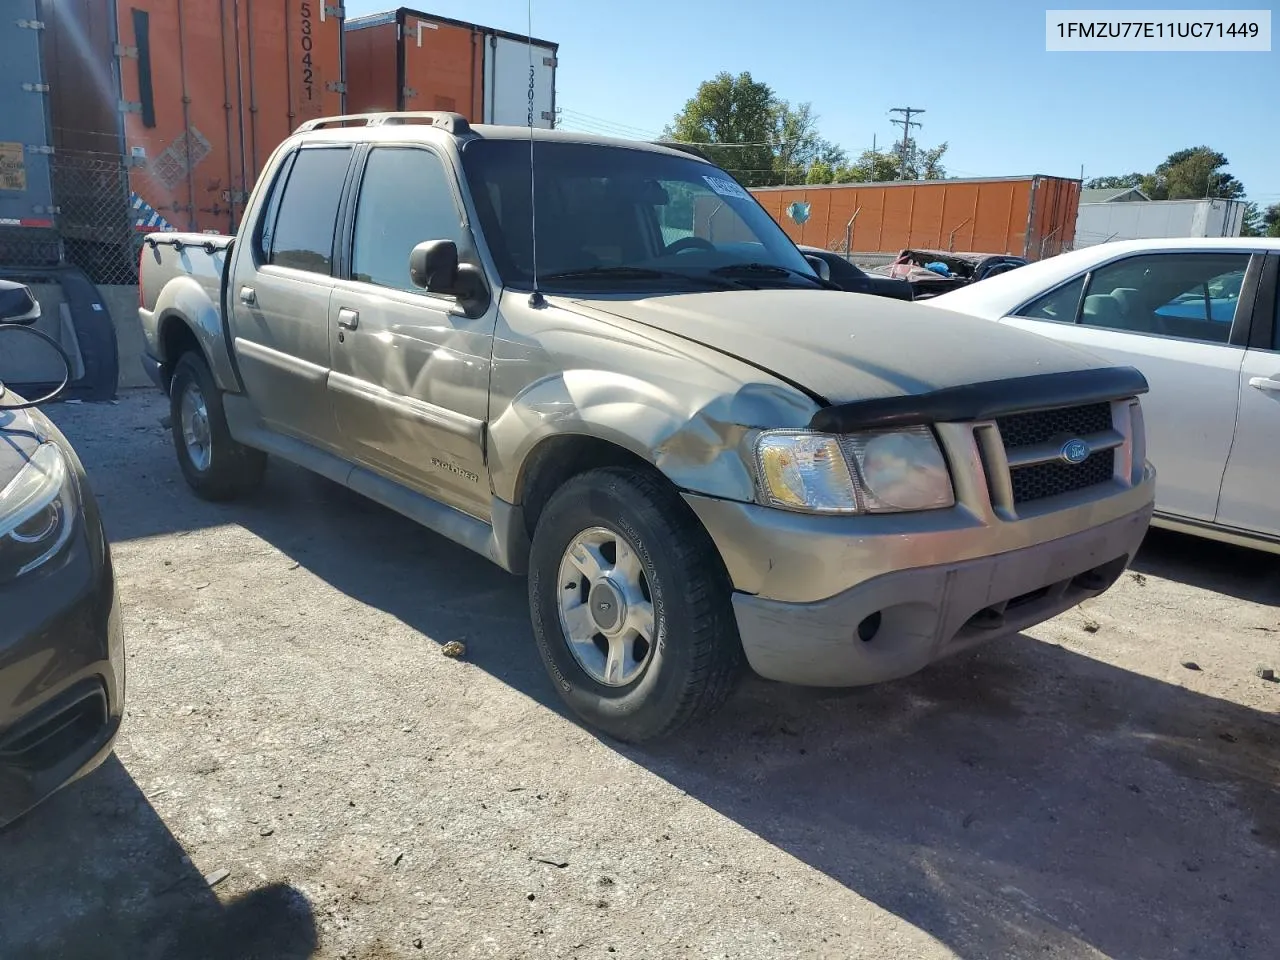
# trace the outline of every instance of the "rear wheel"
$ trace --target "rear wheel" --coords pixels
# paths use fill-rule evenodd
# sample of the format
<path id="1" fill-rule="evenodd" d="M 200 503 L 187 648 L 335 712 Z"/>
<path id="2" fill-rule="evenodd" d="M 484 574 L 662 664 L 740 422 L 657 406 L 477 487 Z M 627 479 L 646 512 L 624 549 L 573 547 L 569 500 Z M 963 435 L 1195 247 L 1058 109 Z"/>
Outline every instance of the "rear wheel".
<path id="1" fill-rule="evenodd" d="M 250 492 L 261 484 L 266 465 L 266 455 L 260 451 L 244 446 L 233 439 L 227 425 L 219 391 L 205 360 L 197 353 L 187 352 L 177 362 L 170 385 L 171 429 L 178 461 L 184 477 L 198 496 L 211 501 L 225 501 Z"/>
<path id="2" fill-rule="evenodd" d="M 731 606 L 731 585 L 713 543 L 677 494 L 662 479 L 630 468 L 592 470 L 569 481 L 550 499 L 539 520 L 532 545 L 529 586 L 531 613 L 539 653 L 562 698 L 584 721 L 622 740 L 641 741 L 667 735 L 710 716 L 726 701 L 742 671 L 743 657 Z"/>

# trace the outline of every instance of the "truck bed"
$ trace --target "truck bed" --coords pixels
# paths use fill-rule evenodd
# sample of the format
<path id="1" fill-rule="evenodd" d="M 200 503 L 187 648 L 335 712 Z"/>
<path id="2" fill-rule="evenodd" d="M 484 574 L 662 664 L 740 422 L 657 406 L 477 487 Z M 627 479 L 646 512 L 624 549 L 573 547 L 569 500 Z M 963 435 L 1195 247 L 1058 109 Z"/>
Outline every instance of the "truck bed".
<path id="1" fill-rule="evenodd" d="M 154 310 L 157 298 L 168 282 L 176 277 L 183 276 L 189 277 L 196 283 L 215 306 L 219 305 L 222 277 L 227 261 L 227 253 L 234 239 L 230 236 L 198 233 L 157 233 L 146 236 L 139 264 L 140 306 L 149 311 Z"/>

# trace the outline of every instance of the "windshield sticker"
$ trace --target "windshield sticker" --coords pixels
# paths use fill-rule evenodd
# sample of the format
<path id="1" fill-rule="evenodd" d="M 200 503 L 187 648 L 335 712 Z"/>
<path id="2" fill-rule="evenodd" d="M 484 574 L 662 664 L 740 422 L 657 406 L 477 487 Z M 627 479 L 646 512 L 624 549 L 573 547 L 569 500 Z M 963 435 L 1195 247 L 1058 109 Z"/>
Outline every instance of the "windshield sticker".
<path id="1" fill-rule="evenodd" d="M 750 199 L 749 195 L 740 185 L 733 181 L 705 175 L 703 178 L 714 192 L 722 196 L 744 199 Z"/>

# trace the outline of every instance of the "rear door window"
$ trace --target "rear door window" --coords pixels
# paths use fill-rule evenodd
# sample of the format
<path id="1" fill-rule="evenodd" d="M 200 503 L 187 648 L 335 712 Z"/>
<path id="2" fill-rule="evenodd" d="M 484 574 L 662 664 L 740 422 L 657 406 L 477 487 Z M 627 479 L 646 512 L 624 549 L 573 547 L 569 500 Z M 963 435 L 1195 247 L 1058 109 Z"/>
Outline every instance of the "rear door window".
<path id="1" fill-rule="evenodd" d="M 303 148 L 297 155 L 280 198 L 274 226 L 263 238 L 268 264 L 330 276 L 332 269 L 335 229 L 344 181 L 352 152 L 350 147 Z"/>

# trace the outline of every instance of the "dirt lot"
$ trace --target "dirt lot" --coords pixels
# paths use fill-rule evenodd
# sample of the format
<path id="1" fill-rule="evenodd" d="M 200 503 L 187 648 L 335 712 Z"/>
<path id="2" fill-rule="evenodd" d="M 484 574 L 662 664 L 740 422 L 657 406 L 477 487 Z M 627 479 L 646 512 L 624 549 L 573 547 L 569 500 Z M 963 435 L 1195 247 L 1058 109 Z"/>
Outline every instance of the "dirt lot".
<path id="1" fill-rule="evenodd" d="M 678 741 L 637 750 L 598 739 L 563 716 L 531 643 L 521 580 L 355 496 L 279 463 L 253 500 L 223 508 L 196 501 L 181 481 L 161 418 L 163 401 L 146 392 L 112 405 L 64 405 L 50 411 L 80 450 L 104 506 L 126 612 L 129 710 L 115 759 L 0 836 L 0 958 L 602 957 L 863 958 L 1280 957 L 1280 686 L 1255 677 L 1257 665 L 1280 667 L 1280 560 L 1154 532 L 1133 570 L 1111 593 L 1026 635 L 954 659 L 907 681 L 862 691 L 813 692 L 750 680 L 714 725 Z M 442 643 L 465 640 L 466 660 L 442 657 Z"/>

